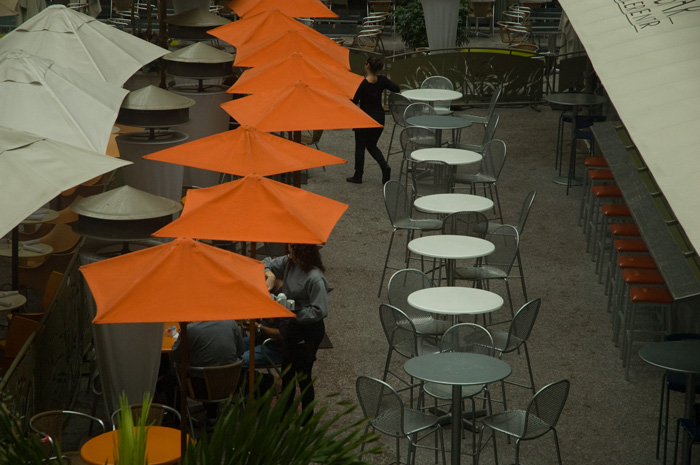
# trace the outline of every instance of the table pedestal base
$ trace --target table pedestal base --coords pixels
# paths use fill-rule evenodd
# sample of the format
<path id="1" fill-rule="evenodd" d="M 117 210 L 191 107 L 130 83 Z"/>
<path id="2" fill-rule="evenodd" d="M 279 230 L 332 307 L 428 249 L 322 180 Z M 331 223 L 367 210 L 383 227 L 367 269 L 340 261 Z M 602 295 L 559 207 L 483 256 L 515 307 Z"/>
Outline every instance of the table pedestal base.
<path id="1" fill-rule="evenodd" d="M 569 183 L 569 178 L 564 176 L 555 176 L 552 180 L 553 183 L 566 186 L 568 185 L 573 186 L 580 186 L 584 183 L 583 182 L 582 178 L 573 178 Z"/>

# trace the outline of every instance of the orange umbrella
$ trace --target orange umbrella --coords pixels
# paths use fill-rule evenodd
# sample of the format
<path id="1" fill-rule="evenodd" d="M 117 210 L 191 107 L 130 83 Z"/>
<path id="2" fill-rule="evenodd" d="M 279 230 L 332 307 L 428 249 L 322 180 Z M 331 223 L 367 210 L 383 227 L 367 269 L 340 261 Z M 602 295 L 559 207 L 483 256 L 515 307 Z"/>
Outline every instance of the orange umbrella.
<path id="1" fill-rule="evenodd" d="M 380 124 L 355 105 L 346 97 L 311 87 L 302 81 L 271 91 L 258 93 L 224 103 L 220 106 L 240 123 L 255 126 L 258 130 L 270 132 L 279 131 L 293 131 L 331 129 L 364 128 L 380 127 Z"/>
<path id="2" fill-rule="evenodd" d="M 183 211 L 179 218 L 154 233 L 158 237 L 187 237 L 203 239 L 256 242 L 320 244 L 325 243 L 333 228 L 349 205 L 256 175 L 251 174 L 237 180 L 208 188 L 189 190 Z"/>
<path id="3" fill-rule="evenodd" d="M 263 66 L 295 52 L 302 52 L 311 59 L 324 63 L 330 60 L 349 70 L 349 49 L 343 47 L 326 37 L 318 34 L 315 30 L 305 29 L 280 31 L 275 35 L 268 38 L 242 44 L 237 47 L 234 65 L 241 67 L 248 67 Z"/>
<path id="4" fill-rule="evenodd" d="M 212 35 L 217 38 L 237 47 L 243 44 L 255 41 L 265 40 L 288 30 L 299 30 L 304 29 L 312 31 L 321 36 L 326 37 L 286 14 L 282 13 L 277 7 L 264 11 L 254 15 L 248 15 L 244 18 L 207 31 L 207 33 Z"/>
<path id="5" fill-rule="evenodd" d="M 312 87 L 352 98 L 364 77 L 334 65 L 326 66 L 306 57 L 303 53 L 295 52 L 263 67 L 258 67 L 246 70 L 242 75 L 228 91 L 229 93 L 248 94 L 267 91 L 287 85 L 292 84 L 298 80 L 302 80 Z"/>
<path id="6" fill-rule="evenodd" d="M 168 243 L 80 267 L 96 301 L 97 313 L 93 323 L 131 323 L 180 321 L 181 331 L 180 335 L 183 355 L 180 365 L 180 376 L 184 381 L 187 370 L 187 321 L 225 320 L 270 317 L 291 317 L 295 315 L 270 298 L 264 279 L 264 267 L 261 262 L 189 239 L 180 238 Z M 184 419 L 186 398 L 183 386 L 181 394 L 181 412 Z M 186 450 L 186 429 L 182 428 L 182 457 Z"/>
<path id="7" fill-rule="evenodd" d="M 318 0 L 232 0 L 228 5 L 236 14 L 242 17 L 254 15 L 267 9 L 278 8 L 286 14 L 292 17 L 312 17 L 335 18 L 339 16 L 324 5 Z"/>
<path id="8" fill-rule="evenodd" d="M 242 176 L 253 173 L 265 176 L 330 165 L 346 163 L 345 160 L 268 133 L 262 132 L 250 126 L 241 126 L 234 130 L 216 134 L 147 155 L 142 158 L 188 166 Z"/>

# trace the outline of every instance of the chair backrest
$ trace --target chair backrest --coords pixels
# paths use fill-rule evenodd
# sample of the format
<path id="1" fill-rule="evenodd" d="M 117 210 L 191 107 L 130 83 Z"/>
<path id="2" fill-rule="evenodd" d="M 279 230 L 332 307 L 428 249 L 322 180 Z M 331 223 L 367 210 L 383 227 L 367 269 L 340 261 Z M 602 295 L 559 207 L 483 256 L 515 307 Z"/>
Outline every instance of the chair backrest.
<path id="1" fill-rule="evenodd" d="M 489 331 L 482 326 L 472 323 L 460 323 L 449 328 L 444 334 L 440 341 L 440 352 L 461 352 L 481 354 L 490 356 L 494 356 L 494 341 Z"/>
<path id="2" fill-rule="evenodd" d="M 463 211 L 450 214 L 444 219 L 442 230 L 443 234 L 472 236 L 481 238 L 485 238 L 488 230 L 488 219 L 482 212 Z"/>
<path id="3" fill-rule="evenodd" d="M 519 235 L 522 235 L 530 210 L 536 196 L 536 191 L 534 190 L 528 193 L 524 201 L 522 206 L 520 216 L 517 225 L 515 225 Z"/>
<path id="4" fill-rule="evenodd" d="M 187 383 L 188 397 L 201 402 L 213 402 L 226 400 L 230 396 L 234 395 L 238 390 L 242 361 L 240 360 L 232 364 L 212 367 L 189 367 Z M 206 386 L 206 395 L 196 391 L 192 383 L 191 377 L 203 378 Z"/>
<path id="5" fill-rule="evenodd" d="M 528 404 L 525 415 L 524 428 L 521 438 L 528 438 L 528 427 L 532 423 L 529 419 L 530 415 L 535 416 L 551 428 L 555 427 L 558 421 L 567 399 L 570 386 L 569 380 L 564 379 L 550 384 L 540 389 L 533 397 Z M 536 428 L 536 434 L 540 434 L 541 430 Z"/>
<path id="6" fill-rule="evenodd" d="M 390 92 L 388 96 L 388 104 L 389 110 L 396 124 L 402 127 L 406 126 L 404 115 L 406 108 L 411 104 L 411 100 L 399 93 Z"/>
<path id="7" fill-rule="evenodd" d="M 393 226 L 396 227 L 400 221 L 410 218 L 410 215 L 412 206 L 410 198 L 404 186 L 396 180 L 391 180 L 384 184 L 384 197 L 385 205 L 390 220 Z"/>
<path id="8" fill-rule="evenodd" d="M 84 439 L 104 433 L 106 429 L 103 421 L 90 415 L 80 412 L 60 410 L 51 410 L 36 414 L 29 419 L 29 426 L 32 431 L 44 436 L 48 436 L 52 446 L 61 445 L 62 452 L 79 451 L 80 442 Z M 76 438 L 74 448 L 63 444 L 63 438 L 68 422 L 72 419 L 70 428 L 74 433 L 70 434 Z M 93 432 L 93 426 L 97 426 Z"/>
<path id="9" fill-rule="evenodd" d="M 42 300 L 42 307 L 44 311 L 48 310 L 48 309 L 58 290 L 63 278 L 64 274 L 58 271 L 53 270 L 50 274 L 43 291 Z"/>
<path id="10" fill-rule="evenodd" d="M 519 243 L 519 236 L 515 227 L 511 225 L 501 225 L 493 231 L 488 234 L 487 239 L 495 245 L 495 251 L 484 258 L 487 265 L 497 267 L 507 274 L 509 274 L 517 255 Z"/>
<path id="11" fill-rule="evenodd" d="M 404 159 L 412 161 L 411 155 L 413 151 L 426 148 L 435 147 L 437 144 L 437 138 L 436 133 L 432 130 L 427 128 L 415 126 L 410 126 L 403 129 L 400 134 L 400 141 L 403 153 Z"/>
<path id="12" fill-rule="evenodd" d="M 169 423 L 175 422 L 178 428 L 181 426 L 181 416 L 179 412 L 173 408 L 163 404 L 155 403 L 151 403 L 146 420 L 146 425 L 155 426 L 162 426 L 165 419 L 167 416 L 169 419 Z M 131 404 L 130 407 L 135 424 L 140 417 L 143 405 L 144 404 Z M 117 429 L 120 415 L 121 409 L 116 409 L 111 416 L 111 421 L 114 429 Z"/>
<path id="13" fill-rule="evenodd" d="M 450 165 L 442 161 L 436 161 L 424 161 L 418 162 L 413 165 L 413 176 L 412 174 L 414 195 L 417 197 L 428 195 L 448 193 L 452 191 L 453 184 L 452 173 L 453 171 Z"/>
<path id="14" fill-rule="evenodd" d="M 14 315 L 9 322 L 3 354 L 4 357 L 16 357 L 23 346 L 39 325 L 39 321 L 43 314 L 38 314 L 38 317 L 28 317 L 20 313 Z"/>
<path id="15" fill-rule="evenodd" d="M 370 421 L 375 428 L 385 434 L 400 437 L 405 436 L 404 429 L 404 405 L 400 396 L 390 385 L 383 381 L 365 376 L 359 376 L 356 381 L 356 392 L 359 404 L 365 418 Z M 374 420 L 381 418 L 381 421 Z"/>
<path id="16" fill-rule="evenodd" d="M 38 240 L 43 243 L 50 245 L 53 249 L 53 253 L 62 253 L 72 250 L 78 243 L 82 236 L 74 232 L 69 225 L 59 223 L 54 226 L 51 231 Z"/>
<path id="17" fill-rule="evenodd" d="M 414 324 L 408 316 L 402 310 L 387 304 L 380 304 L 379 311 L 381 323 L 388 343 L 391 348 L 406 358 L 411 358 L 418 355 L 417 338 L 417 332 Z"/>
<path id="18" fill-rule="evenodd" d="M 396 272 L 392 275 L 388 283 L 387 293 L 389 304 L 403 311 L 416 325 L 422 320 L 431 320 L 432 316 L 429 313 L 416 309 L 408 304 L 408 296 L 415 291 L 428 288 L 433 287 L 433 283 L 429 276 L 417 269 L 404 269 Z"/>
<path id="19" fill-rule="evenodd" d="M 519 348 L 522 344 L 528 340 L 538 315 L 541 303 L 541 299 L 537 298 L 526 303 L 520 308 L 511 321 L 506 341 L 503 352 L 511 352 Z"/>
<path id="20" fill-rule="evenodd" d="M 503 88 L 500 86 L 495 88 L 491 98 L 486 117 L 488 121 L 492 121 L 491 120 L 494 115 L 495 110 L 498 101 L 502 93 Z"/>
<path id="21" fill-rule="evenodd" d="M 482 146 L 484 146 L 484 151 L 487 144 L 494 139 L 495 134 L 500 118 L 500 114 L 490 114 L 489 118 L 485 128 L 484 137 L 482 141 Z"/>
<path id="22" fill-rule="evenodd" d="M 499 139 L 495 139 L 485 143 L 482 159 L 480 163 L 479 173 L 497 180 L 503 168 L 505 161 L 507 151 L 505 142 Z"/>
<path id="23" fill-rule="evenodd" d="M 452 82 L 447 77 L 441 76 L 429 76 L 421 82 L 420 88 L 425 89 L 439 89 L 454 90 L 454 86 Z"/>
<path id="24" fill-rule="evenodd" d="M 407 120 L 413 116 L 432 115 L 436 114 L 436 113 L 433 107 L 427 103 L 421 102 L 412 103 L 407 106 L 404 112 L 404 119 L 408 125 Z"/>

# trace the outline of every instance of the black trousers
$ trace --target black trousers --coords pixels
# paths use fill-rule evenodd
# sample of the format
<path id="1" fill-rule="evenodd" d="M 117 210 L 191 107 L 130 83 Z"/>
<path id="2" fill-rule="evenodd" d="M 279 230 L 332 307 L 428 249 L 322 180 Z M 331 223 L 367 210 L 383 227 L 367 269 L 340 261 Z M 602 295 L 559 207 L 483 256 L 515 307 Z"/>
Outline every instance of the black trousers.
<path id="1" fill-rule="evenodd" d="M 303 376 L 298 381 L 300 390 L 304 393 L 302 399 L 302 407 L 306 407 L 314 400 L 315 396 L 312 380 L 312 370 L 316 357 L 316 353 L 325 335 L 325 324 L 322 320 L 316 323 L 306 324 L 290 323 L 283 338 L 283 367 L 288 368 L 283 376 L 283 389 L 294 382 L 294 376 L 298 374 Z"/>
<path id="2" fill-rule="evenodd" d="M 373 128 L 355 129 L 355 166 L 354 177 L 358 179 L 362 178 L 364 170 L 365 151 L 366 149 L 377 162 L 384 173 L 388 167 L 388 165 L 380 149 L 378 148 L 377 143 L 383 131 L 383 127 L 378 128 Z"/>

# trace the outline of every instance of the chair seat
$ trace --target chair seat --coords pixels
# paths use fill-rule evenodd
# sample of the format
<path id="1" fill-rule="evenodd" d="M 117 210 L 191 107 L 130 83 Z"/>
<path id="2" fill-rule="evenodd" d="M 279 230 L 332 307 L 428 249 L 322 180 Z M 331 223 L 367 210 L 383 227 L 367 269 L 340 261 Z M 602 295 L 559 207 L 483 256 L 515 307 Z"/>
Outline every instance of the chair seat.
<path id="1" fill-rule="evenodd" d="M 625 281 L 630 284 L 664 284 L 665 281 L 661 273 L 656 269 L 640 269 L 628 268 L 622 270 L 622 276 Z"/>
<path id="2" fill-rule="evenodd" d="M 466 184 L 477 183 L 496 183 L 496 178 L 478 173 L 476 174 L 456 173 L 454 176 L 454 181 L 460 183 Z M 464 148 L 466 146 L 460 146 L 460 148 Z"/>
<path id="3" fill-rule="evenodd" d="M 637 303 L 645 303 L 668 304 L 673 303 L 673 298 L 671 293 L 666 288 L 658 287 L 634 287 L 629 290 L 630 301 Z"/>
<path id="4" fill-rule="evenodd" d="M 637 226 L 633 223 L 615 223 L 610 226 L 611 233 L 615 236 L 642 236 Z"/>
<path id="5" fill-rule="evenodd" d="M 412 319 L 417 333 L 423 335 L 442 335 L 451 326 L 451 322 L 445 320 L 441 320 L 435 319 L 431 317 L 428 317 L 424 319 Z"/>
<path id="6" fill-rule="evenodd" d="M 509 275 L 504 271 L 494 266 L 485 265 L 487 266 L 473 267 L 456 267 L 454 274 L 457 279 L 475 280 L 492 279 L 506 279 Z"/>
<path id="7" fill-rule="evenodd" d="M 499 352 L 503 352 L 507 349 L 506 344 L 508 340 L 509 331 L 497 330 L 492 330 L 490 331 L 494 341 L 494 348 Z M 511 347 L 517 346 L 521 344 L 522 340 L 511 334 Z"/>
<path id="8" fill-rule="evenodd" d="M 412 434 L 433 427 L 437 425 L 437 416 L 412 409 L 404 409 L 404 430 L 406 434 Z M 400 414 L 399 409 L 391 409 L 386 411 L 380 416 L 371 421 L 372 426 L 383 433 L 388 435 L 397 436 L 402 435 L 395 430 L 396 423 L 396 419 Z"/>
<path id="9" fill-rule="evenodd" d="M 653 258 L 649 255 L 623 255 L 618 255 L 618 266 L 622 268 L 655 268 L 657 267 Z"/>
<path id="10" fill-rule="evenodd" d="M 394 227 L 401 229 L 428 230 L 438 230 L 442 228 L 442 221 L 435 219 L 417 219 L 408 218 L 404 219 L 399 219 Z"/>
<path id="11" fill-rule="evenodd" d="M 448 400 L 452 398 L 452 387 L 448 385 L 433 383 L 425 383 L 423 387 L 424 391 L 429 395 L 437 399 Z M 474 385 L 472 386 L 462 386 L 461 391 L 461 395 L 462 399 L 471 397 L 480 393 L 484 389 L 486 385 Z"/>
<path id="12" fill-rule="evenodd" d="M 608 165 L 606 160 L 605 157 L 601 156 L 588 156 L 584 161 L 584 166 L 589 167 L 607 167 Z"/>
<path id="13" fill-rule="evenodd" d="M 499 413 L 482 420 L 484 424 L 495 430 L 512 436 L 521 437 L 526 425 L 525 424 L 526 411 L 522 410 L 514 410 Z M 546 423 L 536 416 L 531 414 L 529 417 L 529 423 L 527 426 L 527 434 L 523 439 L 533 438 L 537 437 L 546 432 L 550 429 Z"/>

